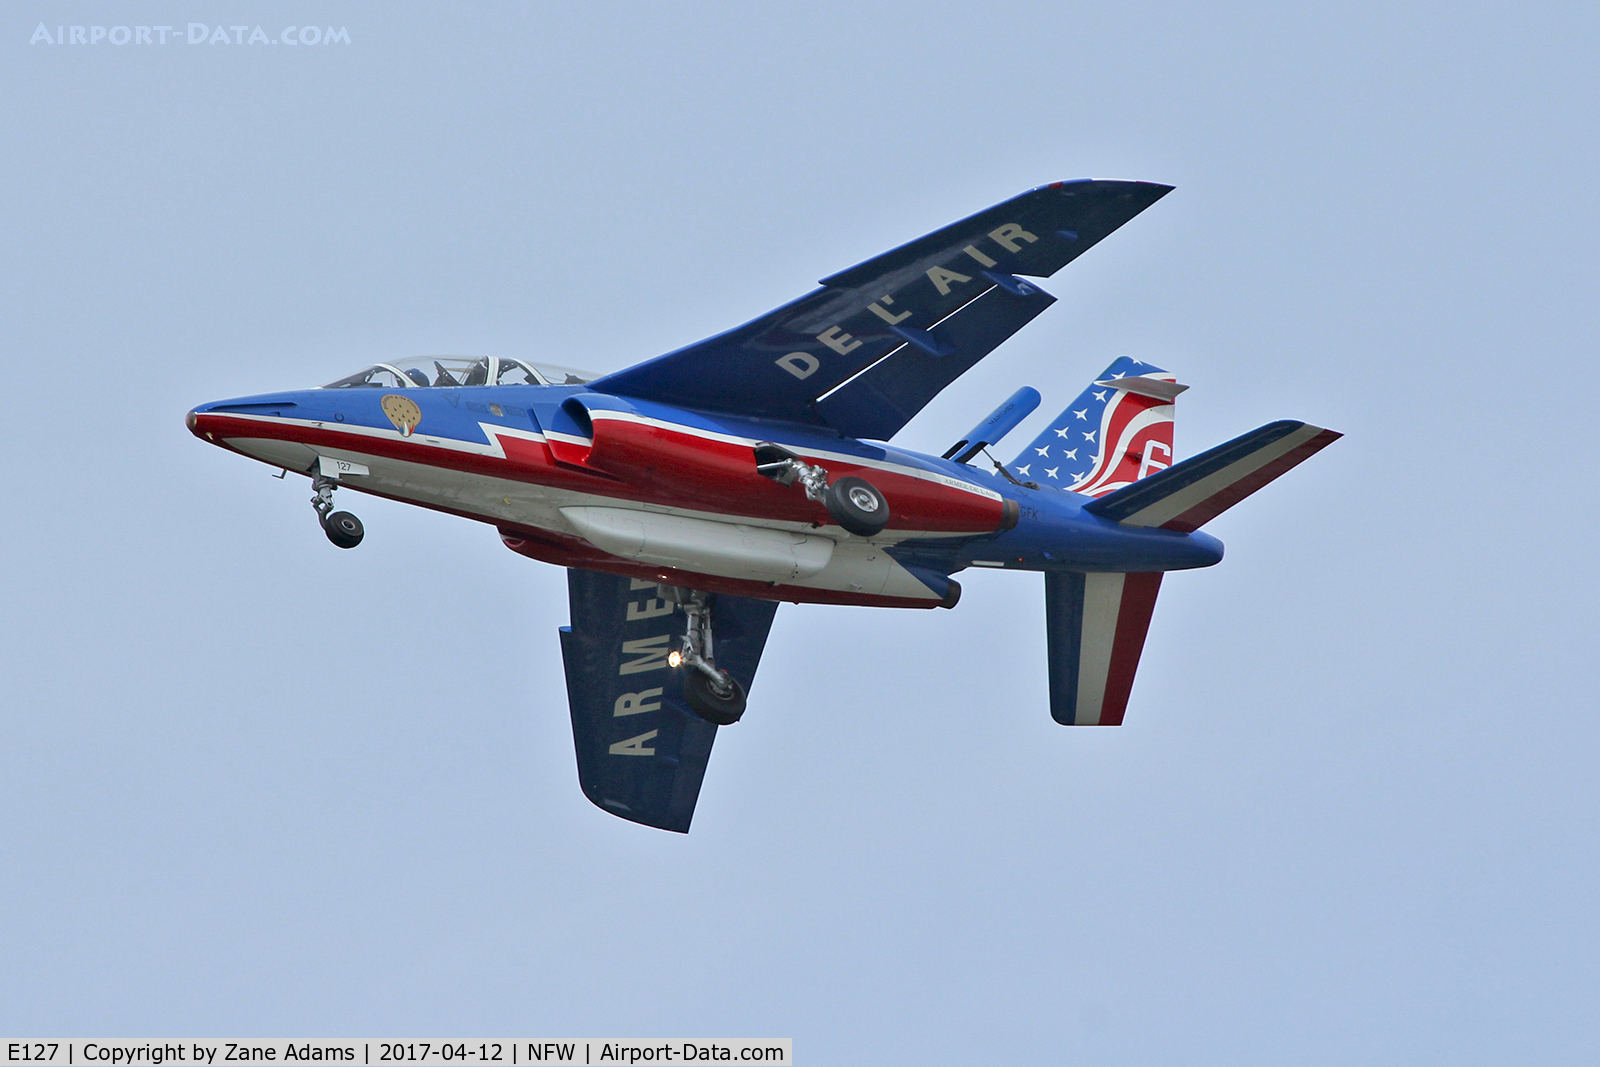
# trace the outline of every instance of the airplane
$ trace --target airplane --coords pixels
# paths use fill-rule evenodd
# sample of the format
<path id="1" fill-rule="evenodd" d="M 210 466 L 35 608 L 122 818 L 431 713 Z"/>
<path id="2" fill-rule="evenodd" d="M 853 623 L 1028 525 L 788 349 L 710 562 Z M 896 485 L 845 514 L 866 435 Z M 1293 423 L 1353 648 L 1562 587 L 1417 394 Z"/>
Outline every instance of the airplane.
<path id="1" fill-rule="evenodd" d="M 211 402 L 187 412 L 187 428 L 202 440 L 311 479 L 314 510 L 329 541 L 346 550 L 362 542 L 363 524 L 333 501 L 341 487 L 492 524 L 512 552 L 567 568 L 570 624 L 559 629 L 581 790 L 594 805 L 627 821 L 687 833 L 718 728 L 739 722 L 779 602 L 954 609 L 962 591 L 953 574 L 974 567 L 1044 574 L 1050 714 L 1061 725 L 1121 725 L 1164 572 L 1216 565 L 1224 546 L 1200 527 L 1341 436 L 1301 421 L 1276 421 L 1182 461 L 1173 456 L 1174 399 L 1188 387 L 1160 367 L 1120 356 L 1008 464 L 990 452 L 1041 404 L 1040 392 L 1023 386 L 937 457 L 888 443 L 931 399 L 1055 302 L 1033 279 L 1049 277 L 1172 190 L 1159 183 L 1083 179 L 1045 184 L 833 275 L 796 300 L 726 332 L 603 376 L 515 357 L 412 357 L 377 364 L 322 387 Z"/>

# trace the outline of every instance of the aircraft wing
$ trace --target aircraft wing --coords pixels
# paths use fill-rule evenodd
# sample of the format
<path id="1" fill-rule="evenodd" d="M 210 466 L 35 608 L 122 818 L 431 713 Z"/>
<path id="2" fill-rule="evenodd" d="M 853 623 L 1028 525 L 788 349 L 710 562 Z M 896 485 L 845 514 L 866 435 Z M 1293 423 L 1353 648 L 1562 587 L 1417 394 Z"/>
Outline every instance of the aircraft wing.
<path id="1" fill-rule="evenodd" d="M 718 727 L 692 714 L 683 698 L 681 672 L 668 666 L 667 652 L 681 646 L 687 618 L 672 604 L 657 597 L 655 583 L 587 570 L 568 569 L 570 625 L 559 630 L 582 791 L 597 806 L 624 819 L 677 832 L 687 833 Z M 749 691 L 778 604 L 717 594 L 711 598 L 717 665 L 730 673 Z"/>
<path id="2" fill-rule="evenodd" d="M 1017 276 L 1048 277 L 1171 190 L 1169 186 L 1142 182 L 1080 180 L 1039 187 L 820 281 L 821 288 L 732 330 L 594 381 L 593 390 L 697 408 L 831 426 L 849 436 L 883 436 L 896 431 L 940 389 L 1047 306 L 1051 298 Z M 818 401 L 898 349 L 908 357 L 876 374 L 856 397 L 847 386 L 819 408 Z M 967 323 L 954 313 L 995 289 L 998 296 L 975 305 Z M 888 419 L 875 412 L 882 397 L 896 408 Z"/>

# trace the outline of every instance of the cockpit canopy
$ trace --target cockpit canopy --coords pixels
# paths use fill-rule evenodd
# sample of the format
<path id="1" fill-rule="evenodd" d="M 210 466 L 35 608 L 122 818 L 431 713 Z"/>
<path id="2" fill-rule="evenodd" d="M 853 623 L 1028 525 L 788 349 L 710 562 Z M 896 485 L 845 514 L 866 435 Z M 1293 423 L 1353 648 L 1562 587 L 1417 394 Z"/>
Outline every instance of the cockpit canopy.
<path id="1" fill-rule="evenodd" d="M 388 389 L 496 385 L 545 385 L 582 384 L 597 378 L 598 374 L 567 367 L 504 357 L 441 356 L 412 357 L 378 364 L 352 375 L 327 384 L 324 388 L 347 388 L 368 387 Z"/>

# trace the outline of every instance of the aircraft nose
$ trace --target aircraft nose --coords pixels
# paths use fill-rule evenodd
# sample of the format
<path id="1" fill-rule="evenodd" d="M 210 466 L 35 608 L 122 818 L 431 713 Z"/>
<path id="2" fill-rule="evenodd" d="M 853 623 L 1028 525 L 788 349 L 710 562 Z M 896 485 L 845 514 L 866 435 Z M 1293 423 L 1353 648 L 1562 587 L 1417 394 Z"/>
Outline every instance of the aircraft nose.
<path id="1" fill-rule="evenodd" d="M 239 413 L 254 414 L 268 413 L 276 415 L 297 407 L 295 394 L 278 393 L 201 403 L 185 414 L 185 425 L 193 435 L 203 440 L 215 442 L 212 432 L 219 430 L 219 421 L 230 415 Z"/>
<path id="2" fill-rule="evenodd" d="M 217 405 L 213 403 L 199 404 L 187 412 L 184 418 L 185 425 L 191 434 L 202 440 L 214 442 L 214 438 L 208 435 L 208 429 L 216 429 L 213 421 L 207 420 L 206 425 L 202 425 L 202 420 Z"/>
<path id="3" fill-rule="evenodd" d="M 185 425 L 191 434 L 202 440 L 215 443 L 215 438 L 208 432 L 217 428 L 215 418 L 217 408 L 227 403 L 226 401 L 201 403 L 187 412 L 184 418 Z"/>

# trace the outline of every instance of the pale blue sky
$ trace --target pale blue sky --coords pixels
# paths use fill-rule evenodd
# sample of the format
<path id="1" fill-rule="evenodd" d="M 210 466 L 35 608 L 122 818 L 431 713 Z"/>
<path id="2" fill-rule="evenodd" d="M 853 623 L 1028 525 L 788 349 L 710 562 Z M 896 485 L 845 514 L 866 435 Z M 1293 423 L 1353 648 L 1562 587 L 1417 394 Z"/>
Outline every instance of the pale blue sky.
<path id="1" fill-rule="evenodd" d="M 802 1063 L 1421 1064 L 1581 1063 L 1597 1046 L 1595 553 L 1596 11 L 1579 4 L 510 4 L 24 0 L 0 22 L 8 505 L 0 514 L 0 1031 L 17 1036 L 792 1036 Z M 365 499 L 366 544 L 340 553 L 315 529 L 306 484 L 192 440 L 181 416 L 201 401 L 329 381 L 378 358 L 441 351 L 513 354 L 611 370 L 729 327 L 805 291 L 820 277 L 1041 182 L 1083 176 L 1162 180 L 1178 189 L 1046 285 L 1061 301 L 923 412 L 900 440 L 936 452 L 1021 383 L 1046 394 L 1017 444 L 1123 352 L 1172 368 L 1194 387 L 1179 403 L 1180 455 L 1282 416 L 1342 429 L 1348 437 L 1212 525 L 1229 558 L 1165 583 L 1124 728 L 1064 731 L 1046 712 L 1041 583 L 1030 575 L 969 573 L 956 612 L 783 607 L 743 723 L 722 733 L 688 838 L 627 825 L 592 808 L 577 790 L 555 628 L 567 621 L 563 573 L 506 552 L 488 526 Z M 189 24 L 346 26 L 349 46 L 28 44 L 35 25 Z"/>

